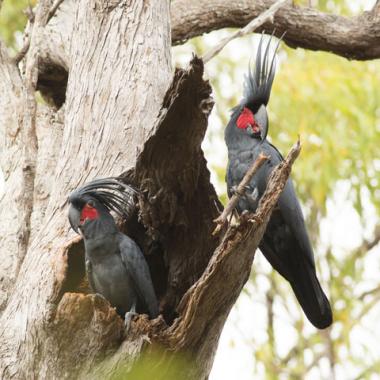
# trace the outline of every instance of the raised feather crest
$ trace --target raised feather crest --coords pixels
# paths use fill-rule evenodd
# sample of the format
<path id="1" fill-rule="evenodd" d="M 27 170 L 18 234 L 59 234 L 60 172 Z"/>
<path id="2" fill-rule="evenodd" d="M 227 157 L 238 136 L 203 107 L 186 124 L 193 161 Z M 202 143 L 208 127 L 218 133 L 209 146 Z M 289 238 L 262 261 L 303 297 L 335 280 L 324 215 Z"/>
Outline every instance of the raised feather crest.
<path id="1" fill-rule="evenodd" d="M 259 44 L 254 67 L 253 68 L 249 65 L 248 73 L 245 77 L 243 105 L 248 107 L 255 113 L 261 105 L 267 105 L 269 101 L 272 86 L 275 75 L 276 64 L 275 59 L 277 50 L 284 34 L 279 39 L 272 55 L 269 50 L 273 37 L 272 33 L 263 53 L 263 40 L 264 34 L 262 34 Z"/>
<path id="2" fill-rule="evenodd" d="M 135 207 L 135 197 L 138 193 L 138 191 L 129 185 L 125 184 L 118 177 L 107 177 L 109 178 L 97 179 L 92 181 L 73 191 L 69 196 L 69 202 L 73 203 L 85 196 L 90 196 L 104 205 L 109 211 L 113 211 L 120 216 L 127 219 Z"/>

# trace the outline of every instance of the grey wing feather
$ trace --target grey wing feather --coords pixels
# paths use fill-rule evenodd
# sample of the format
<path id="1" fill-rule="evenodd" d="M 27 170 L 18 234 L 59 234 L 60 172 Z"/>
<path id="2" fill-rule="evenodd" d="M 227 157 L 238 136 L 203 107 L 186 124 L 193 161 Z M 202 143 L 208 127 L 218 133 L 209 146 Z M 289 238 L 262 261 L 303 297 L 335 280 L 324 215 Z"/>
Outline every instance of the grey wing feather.
<path id="1" fill-rule="evenodd" d="M 295 190 L 291 179 L 289 179 L 279 199 L 278 203 L 283 217 L 286 223 L 288 224 L 297 240 L 300 245 L 301 250 L 306 253 L 309 260 L 313 267 L 315 267 L 315 264 L 313 252 L 306 228 L 304 219 L 302 211 L 298 200 L 296 196 Z"/>
<path id="2" fill-rule="evenodd" d="M 269 144 L 266 140 L 257 151 L 257 157 L 261 153 L 270 157 L 262 166 L 254 177 L 252 181 L 256 182 L 256 187 L 257 185 L 259 192 L 261 198 L 266 189 L 267 185 L 270 175 L 273 170 L 283 159 L 281 155 L 275 147 Z"/>
<path id="3" fill-rule="evenodd" d="M 296 196 L 295 190 L 291 179 L 289 178 L 279 199 L 278 205 L 284 220 L 293 233 L 300 246 L 301 250 L 307 254 L 306 256 L 312 265 L 315 266 L 313 254 L 300 205 Z M 269 177 L 274 168 L 284 159 L 276 148 L 268 142 L 264 141 L 256 150 L 252 161 L 254 161 L 261 152 L 270 157 L 259 170 L 252 179 L 249 186 L 252 192 L 257 188 L 261 198 L 266 188 Z M 233 185 L 238 185 L 244 176 L 251 163 L 241 158 L 241 160 L 237 160 L 228 168 L 227 179 L 229 188 Z M 255 211 L 256 207 L 254 207 L 243 197 L 239 202 L 238 206 L 239 212 L 246 210 Z"/>
<path id="4" fill-rule="evenodd" d="M 119 246 L 122 260 L 128 273 L 133 280 L 137 294 L 148 310 L 151 317 L 153 318 L 158 315 L 158 303 L 152 282 L 148 266 L 144 256 L 140 249 L 134 241 L 124 234 L 120 233 L 120 239 Z"/>
<path id="5" fill-rule="evenodd" d="M 306 228 L 302 210 L 296 195 L 292 180 L 289 178 L 280 196 L 278 204 L 282 215 L 286 223 L 291 229 L 299 244 L 302 251 L 307 253 L 307 257 L 312 265 L 315 266 L 313 251 L 311 245 Z M 270 162 L 275 165 L 281 162 L 283 158 L 277 149 L 272 145 L 268 143 L 269 147 L 265 153 L 271 156 Z"/>

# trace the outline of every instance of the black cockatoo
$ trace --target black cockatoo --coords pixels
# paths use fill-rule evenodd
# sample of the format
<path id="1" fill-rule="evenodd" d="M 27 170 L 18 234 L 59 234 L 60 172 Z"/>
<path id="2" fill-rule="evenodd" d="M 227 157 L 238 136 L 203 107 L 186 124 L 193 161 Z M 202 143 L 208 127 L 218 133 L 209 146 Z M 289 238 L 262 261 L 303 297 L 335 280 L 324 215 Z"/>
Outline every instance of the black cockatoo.
<path id="1" fill-rule="evenodd" d="M 253 178 L 250 183 L 245 194 L 240 200 L 237 207 L 239 213 L 246 211 L 254 212 L 258 205 L 258 201 L 265 191 L 268 179 L 272 171 L 283 159 L 279 152 L 266 138 L 268 130 L 268 119 L 266 107 L 268 103 L 275 72 L 275 56 L 278 44 L 271 60 L 269 51 L 270 39 L 264 51 L 262 37 L 259 45 L 254 69 L 249 71 L 245 81 L 244 96 L 240 104 L 233 109 L 231 118 L 225 130 L 225 140 L 228 150 L 228 164 L 226 178 L 228 195 L 231 196 L 249 168 L 261 152 L 270 157 Z M 332 312 L 328 299 L 324 293 L 317 278 L 313 252 L 306 228 L 300 205 L 291 179 L 288 180 L 271 217 L 259 248 L 272 266 L 277 271 L 290 283 L 297 298 L 307 317 L 314 326 L 320 329 L 328 327 L 332 322 Z"/>
<path id="2" fill-rule="evenodd" d="M 136 191 L 116 178 L 106 178 L 92 181 L 77 189 L 71 193 L 68 199 L 70 203 L 69 216 L 70 223 L 75 232 L 80 233 L 83 237 L 85 248 L 86 269 L 90 285 L 94 291 L 108 300 L 121 316 L 126 316 L 126 323 L 130 320 L 134 313 L 147 313 L 152 319 L 158 315 L 158 304 L 147 263 L 140 249 L 132 239 L 119 231 L 110 210 L 122 217 L 126 217 L 133 206 L 133 199 Z"/>

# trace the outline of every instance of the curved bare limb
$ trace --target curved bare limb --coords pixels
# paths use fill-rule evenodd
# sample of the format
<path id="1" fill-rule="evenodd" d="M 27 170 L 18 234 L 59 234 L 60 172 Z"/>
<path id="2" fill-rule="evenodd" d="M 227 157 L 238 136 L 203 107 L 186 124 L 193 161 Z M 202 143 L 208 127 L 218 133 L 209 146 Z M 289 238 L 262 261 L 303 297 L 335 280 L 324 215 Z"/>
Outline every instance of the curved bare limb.
<path id="1" fill-rule="evenodd" d="M 299 47 L 311 50 L 319 50 L 331 52 L 349 59 L 366 60 L 380 58 L 380 20 L 379 3 L 371 11 L 352 17 L 346 17 L 325 13 L 313 8 L 297 6 L 290 4 L 284 6 L 276 13 L 275 17 L 264 24 L 259 30 L 265 30 L 271 33 L 275 28 L 275 35 L 279 37 L 286 31 L 285 42 L 291 47 L 295 48 Z M 190 3 L 185 0 L 174 0 L 172 4 L 172 43 L 180 44 L 189 39 L 216 30 L 229 27 L 243 27 L 273 4 L 274 0 L 260 0 L 256 1 L 246 0 L 195 0 Z"/>

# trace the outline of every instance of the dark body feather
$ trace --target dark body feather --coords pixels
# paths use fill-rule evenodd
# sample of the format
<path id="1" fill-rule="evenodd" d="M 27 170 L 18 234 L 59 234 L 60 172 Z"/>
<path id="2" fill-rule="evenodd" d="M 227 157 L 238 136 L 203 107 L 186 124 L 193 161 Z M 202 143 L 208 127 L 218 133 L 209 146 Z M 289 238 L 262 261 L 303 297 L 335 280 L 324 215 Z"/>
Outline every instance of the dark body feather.
<path id="1" fill-rule="evenodd" d="M 148 313 L 151 318 L 158 316 L 158 303 L 153 286 L 147 262 L 141 250 L 133 240 L 118 230 L 114 219 L 110 212 L 111 210 L 126 218 L 133 204 L 133 196 L 136 191 L 114 178 L 95 180 L 74 191 L 69 197 L 70 206 L 69 213 L 69 219 L 74 231 L 80 230 L 85 246 L 86 269 L 90 285 L 93 291 L 103 296 L 116 308 L 118 313 L 123 316 L 128 312 Z M 84 218 L 83 210 L 90 206 L 90 211 L 94 216 L 90 219 Z"/>
<path id="2" fill-rule="evenodd" d="M 273 212 L 262 240 L 259 246 L 260 250 L 276 271 L 289 281 L 297 298 L 307 317 L 313 325 L 322 329 L 332 324 L 332 314 L 329 302 L 321 287 L 317 278 L 312 247 L 309 240 L 301 208 L 297 199 L 292 181 L 289 179 L 279 199 L 278 205 Z M 247 192 L 253 194 L 257 188 L 258 198 L 254 201 L 248 197 L 241 198 L 237 208 L 239 213 L 246 211 L 255 212 L 259 200 L 265 191 L 268 179 L 272 170 L 282 159 L 277 149 L 265 140 L 246 150 L 232 149 L 229 153 L 229 162 L 226 179 L 228 189 L 239 184 L 252 163 L 261 152 L 271 157 L 252 179 Z"/>
<path id="3" fill-rule="evenodd" d="M 283 159 L 281 155 L 275 147 L 266 140 L 268 129 L 268 120 L 265 106 L 268 102 L 274 75 L 274 57 L 269 65 L 269 42 L 262 57 L 262 39 L 257 54 L 254 74 L 250 71 L 246 79 L 244 98 L 238 106 L 234 108 L 230 121 L 225 130 L 225 139 L 228 150 L 228 164 L 226 176 L 228 195 L 231 196 L 232 189 L 238 186 L 251 165 L 262 152 L 271 158 L 259 169 L 252 179 L 245 195 L 239 201 L 237 208 L 239 213 L 246 211 L 254 212 L 258 205 L 259 200 L 265 191 L 271 172 Z M 289 281 L 300 304 L 311 323 L 318 328 L 327 328 L 332 322 L 332 311 L 328 300 L 321 287 L 317 277 L 313 252 L 306 228 L 301 208 L 296 195 L 292 180 L 289 178 L 273 212 L 262 240 L 259 247 L 262 252 L 273 268 Z M 237 126 L 237 120 L 244 108 L 249 108 L 254 115 L 254 119 L 260 128 L 260 134 L 250 132 L 249 124 L 246 129 Z"/>
<path id="4" fill-rule="evenodd" d="M 94 292 L 98 293 L 105 297 L 117 310 L 122 317 L 133 308 L 139 313 L 147 313 L 152 319 L 158 315 L 158 306 L 151 279 L 147 263 L 140 249 L 134 241 L 127 236 L 118 231 L 115 225 L 115 231 L 107 231 L 106 235 L 97 233 L 94 237 L 88 230 L 84 239 L 85 245 L 86 268 L 90 284 Z"/>

